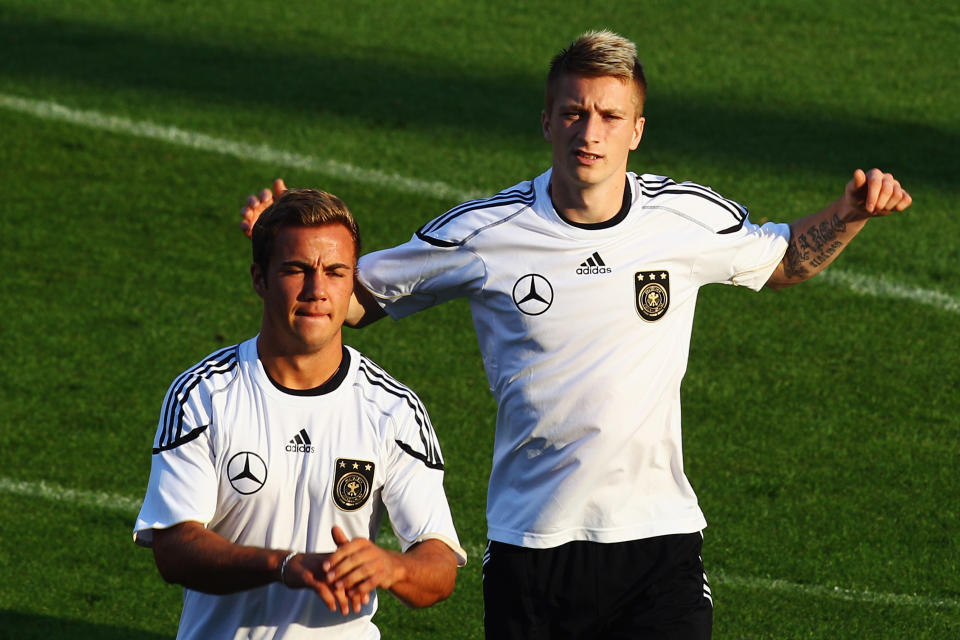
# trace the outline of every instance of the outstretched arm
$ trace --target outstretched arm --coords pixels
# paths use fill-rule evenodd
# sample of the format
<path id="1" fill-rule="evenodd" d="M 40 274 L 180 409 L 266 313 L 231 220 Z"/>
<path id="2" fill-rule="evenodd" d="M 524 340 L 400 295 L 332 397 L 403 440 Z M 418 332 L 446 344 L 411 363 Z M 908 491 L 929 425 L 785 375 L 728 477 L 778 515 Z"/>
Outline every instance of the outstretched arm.
<path id="1" fill-rule="evenodd" d="M 285 561 L 291 551 L 238 545 L 204 527 L 201 523 L 192 521 L 153 531 L 153 551 L 158 570 L 166 581 L 182 585 L 193 590 L 215 594 L 228 594 L 279 582 L 292 589 L 308 588 L 314 590 L 332 612 L 339 607 L 344 616 L 350 612 L 349 603 L 344 589 L 332 587 L 325 581 L 323 565 L 331 554 L 299 553 Z"/>
<path id="2" fill-rule="evenodd" d="M 456 581 L 457 560 L 453 550 L 440 540 L 428 539 L 413 546 L 404 553 L 385 550 L 365 538 L 348 539 L 340 527 L 333 527 L 333 538 L 339 547 L 324 564 L 327 583 L 346 591 L 357 612 L 369 599 L 369 593 L 376 588 L 387 589 L 408 606 L 415 608 L 427 607 L 446 598 L 452 593 Z"/>
<path id="3" fill-rule="evenodd" d="M 874 169 L 866 173 L 858 168 L 847 185 L 843 196 L 819 212 L 790 223 L 791 239 L 785 256 L 765 285 L 775 288 L 782 288 L 808 280 L 828 266 L 843 250 L 861 230 L 870 218 L 884 216 L 907 209 L 913 201 L 910 195 L 891 174 Z"/>

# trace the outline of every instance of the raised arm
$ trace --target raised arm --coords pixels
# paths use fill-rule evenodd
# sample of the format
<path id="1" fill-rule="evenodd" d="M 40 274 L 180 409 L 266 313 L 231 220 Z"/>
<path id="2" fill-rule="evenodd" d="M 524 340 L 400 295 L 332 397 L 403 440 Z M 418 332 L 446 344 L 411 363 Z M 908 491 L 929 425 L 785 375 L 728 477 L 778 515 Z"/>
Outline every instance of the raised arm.
<path id="1" fill-rule="evenodd" d="M 403 602 L 413 608 L 423 608 L 447 598 L 452 592 L 455 584 L 457 568 L 457 559 L 452 549 L 440 540 L 428 539 L 413 546 L 404 553 L 386 550 L 364 538 L 349 540 L 339 527 L 333 527 L 333 538 L 339 547 L 324 564 L 327 582 L 339 589 L 344 589 L 352 601 L 356 612 L 369 600 L 369 593 L 376 588 L 387 589 Z"/>
<path id="2" fill-rule="evenodd" d="M 156 564 L 161 575 L 167 582 L 179 584 L 196 591 L 215 594 L 229 594 L 279 582 L 292 589 L 313 589 L 332 612 L 339 608 L 345 616 L 349 611 L 349 604 L 345 591 L 331 586 L 325 582 L 323 565 L 331 554 L 299 553 L 288 558 L 290 551 L 238 545 L 208 529 L 198 522 L 185 522 L 166 529 L 158 529 L 153 531 L 153 548 Z"/>
<path id="3" fill-rule="evenodd" d="M 808 280 L 828 266 L 843 250 L 861 230 L 870 218 L 881 217 L 906 209 L 913 202 L 910 195 L 891 174 L 874 169 L 866 173 L 858 168 L 847 185 L 843 196 L 819 212 L 790 223 L 791 235 L 790 243 L 783 259 L 766 283 L 771 288 L 782 288 Z"/>

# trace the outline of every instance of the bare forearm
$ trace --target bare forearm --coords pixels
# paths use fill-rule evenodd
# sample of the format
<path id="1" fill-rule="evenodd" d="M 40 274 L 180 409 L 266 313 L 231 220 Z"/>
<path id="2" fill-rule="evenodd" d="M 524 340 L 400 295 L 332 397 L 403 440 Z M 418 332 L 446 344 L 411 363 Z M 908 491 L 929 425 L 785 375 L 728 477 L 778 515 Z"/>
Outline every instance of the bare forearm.
<path id="1" fill-rule="evenodd" d="M 807 280 L 826 268 L 846 247 L 861 230 L 870 218 L 881 217 L 904 210 L 912 204 L 912 198 L 892 175 L 875 168 L 867 172 L 857 169 L 846 186 L 843 196 L 819 212 L 790 224 L 791 234 L 789 246 L 783 259 L 769 279 L 766 285 L 776 288 L 781 288 Z"/>
<path id="2" fill-rule="evenodd" d="M 782 288 L 807 280 L 823 270 L 834 261 L 866 224 L 866 219 L 847 221 L 841 210 L 843 201 L 838 200 L 820 212 L 790 223 L 791 236 L 788 248 L 782 261 L 766 285 L 776 288 Z"/>
<path id="3" fill-rule="evenodd" d="M 167 530 L 154 532 L 154 554 L 159 571 L 165 580 L 205 593 L 224 594 L 242 591 L 279 581 L 281 565 L 288 552 L 284 550 L 275 550 L 237 545 L 196 523 L 185 523 Z"/>

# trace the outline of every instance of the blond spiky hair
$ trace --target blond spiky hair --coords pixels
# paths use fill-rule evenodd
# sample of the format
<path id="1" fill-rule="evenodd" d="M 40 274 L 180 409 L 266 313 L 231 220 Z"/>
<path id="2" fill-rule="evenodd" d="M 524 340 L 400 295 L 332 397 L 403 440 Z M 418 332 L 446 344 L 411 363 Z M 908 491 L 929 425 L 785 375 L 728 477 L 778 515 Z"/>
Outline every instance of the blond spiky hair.
<path id="1" fill-rule="evenodd" d="M 637 116 L 641 115 L 646 95 L 646 81 L 641 63 L 638 57 L 636 46 L 633 42 L 609 30 L 587 31 L 572 42 L 552 59 L 546 83 L 545 101 L 547 112 L 552 109 L 557 81 L 565 75 L 577 75 L 587 77 L 611 76 L 634 84 L 634 99 Z"/>

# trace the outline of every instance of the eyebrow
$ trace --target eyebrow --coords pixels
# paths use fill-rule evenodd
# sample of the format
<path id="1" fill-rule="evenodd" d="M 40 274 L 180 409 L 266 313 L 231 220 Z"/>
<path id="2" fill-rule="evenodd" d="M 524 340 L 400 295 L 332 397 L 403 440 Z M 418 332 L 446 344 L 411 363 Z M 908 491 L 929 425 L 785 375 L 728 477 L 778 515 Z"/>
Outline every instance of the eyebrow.
<path id="1" fill-rule="evenodd" d="M 567 102 L 560 102 L 559 104 L 561 111 L 567 111 L 574 110 L 578 111 L 585 110 L 586 106 L 582 101 L 576 100 L 571 100 Z M 622 114 L 628 111 L 618 106 L 614 107 L 606 107 L 600 106 L 596 110 L 602 114 Z"/>
<path id="2" fill-rule="evenodd" d="M 279 267 L 297 267 L 305 269 L 315 269 L 315 264 L 298 260 L 288 260 L 280 263 Z M 335 263 L 327 265 L 321 265 L 322 269 L 326 271 L 341 269 L 353 269 L 352 265 L 345 263 Z"/>

